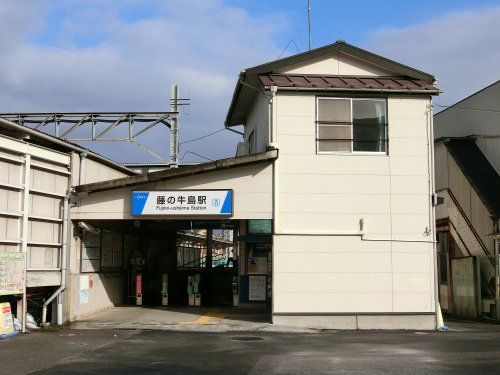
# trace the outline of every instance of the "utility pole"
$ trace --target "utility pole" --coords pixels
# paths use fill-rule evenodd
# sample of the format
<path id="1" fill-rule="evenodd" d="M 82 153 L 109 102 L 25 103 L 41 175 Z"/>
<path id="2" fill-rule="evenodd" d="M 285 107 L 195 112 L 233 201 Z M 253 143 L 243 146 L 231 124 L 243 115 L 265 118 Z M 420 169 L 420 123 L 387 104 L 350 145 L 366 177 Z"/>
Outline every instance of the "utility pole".
<path id="1" fill-rule="evenodd" d="M 308 32 L 308 46 L 309 52 L 311 49 L 311 13 L 310 0 L 307 0 L 307 14 Z"/>
<path id="2" fill-rule="evenodd" d="M 171 115 L 172 117 L 170 132 L 170 168 L 177 168 L 179 162 L 178 158 L 179 154 L 179 136 L 178 113 L 178 85 L 172 85 L 171 88 L 170 111 L 175 113 Z"/>

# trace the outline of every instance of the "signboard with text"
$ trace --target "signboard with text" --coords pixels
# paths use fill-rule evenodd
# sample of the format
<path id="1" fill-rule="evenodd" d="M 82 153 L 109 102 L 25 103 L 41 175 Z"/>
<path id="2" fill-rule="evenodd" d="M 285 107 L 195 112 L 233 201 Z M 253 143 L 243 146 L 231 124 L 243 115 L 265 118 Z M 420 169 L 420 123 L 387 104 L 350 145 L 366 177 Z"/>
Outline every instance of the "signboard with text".
<path id="1" fill-rule="evenodd" d="M 4 252 L 0 252 L 0 295 L 22 294 L 25 280 L 25 272 L 24 253 L 16 252 L 12 253 Z"/>
<path id="2" fill-rule="evenodd" d="M 266 276 L 249 276 L 249 301 L 266 301 Z"/>
<path id="3" fill-rule="evenodd" d="M 233 190 L 175 190 L 173 191 L 136 191 L 132 192 L 132 215 L 136 216 L 147 215 L 187 215 L 192 216 L 201 215 L 228 216 L 232 215 L 233 209 Z"/>

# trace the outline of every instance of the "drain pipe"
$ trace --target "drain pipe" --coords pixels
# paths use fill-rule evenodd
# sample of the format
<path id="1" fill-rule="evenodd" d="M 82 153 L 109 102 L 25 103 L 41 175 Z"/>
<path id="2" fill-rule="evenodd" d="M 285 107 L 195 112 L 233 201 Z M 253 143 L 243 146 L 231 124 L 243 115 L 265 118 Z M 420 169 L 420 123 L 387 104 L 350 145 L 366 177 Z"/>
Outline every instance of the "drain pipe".
<path id="1" fill-rule="evenodd" d="M 85 160 L 87 156 L 87 152 L 83 152 L 79 154 L 80 158 L 79 167 L 79 172 L 78 185 L 81 185 L 85 183 L 85 177 L 86 179 L 85 170 Z"/>
<path id="2" fill-rule="evenodd" d="M 57 297 L 57 325 L 62 325 L 62 304 L 61 293 L 65 290 L 66 286 L 67 272 L 67 249 L 68 235 L 69 213 L 69 197 L 68 195 L 64 198 L 63 209 L 62 238 L 61 272 L 61 284 L 59 288 L 43 303 L 42 316 L 42 325 L 46 325 L 47 306 Z"/>

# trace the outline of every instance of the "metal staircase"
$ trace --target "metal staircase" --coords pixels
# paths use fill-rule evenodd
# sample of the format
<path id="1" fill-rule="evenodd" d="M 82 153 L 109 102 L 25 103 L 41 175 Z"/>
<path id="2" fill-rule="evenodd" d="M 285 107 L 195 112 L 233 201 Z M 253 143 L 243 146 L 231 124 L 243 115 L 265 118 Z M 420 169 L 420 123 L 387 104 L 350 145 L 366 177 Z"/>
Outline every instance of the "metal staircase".
<path id="1" fill-rule="evenodd" d="M 448 218 L 450 234 L 463 253 L 469 256 L 475 256 L 479 265 L 482 280 L 495 280 L 495 261 L 494 257 L 490 252 L 482 240 L 462 208 L 451 190 L 447 188 L 437 191 L 438 196 L 443 197 L 446 208 Z M 482 283 L 482 289 L 490 294 L 494 294 L 494 286 L 487 283 Z"/>

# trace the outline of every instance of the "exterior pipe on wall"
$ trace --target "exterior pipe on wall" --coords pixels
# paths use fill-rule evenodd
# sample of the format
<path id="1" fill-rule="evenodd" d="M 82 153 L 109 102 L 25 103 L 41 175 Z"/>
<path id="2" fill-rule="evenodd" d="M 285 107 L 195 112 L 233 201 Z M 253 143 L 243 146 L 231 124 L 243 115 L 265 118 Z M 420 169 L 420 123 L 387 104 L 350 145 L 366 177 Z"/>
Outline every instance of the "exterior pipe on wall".
<path id="1" fill-rule="evenodd" d="M 30 176 L 31 155 L 27 154 L 24 157 L 24 170 L 23 193 L 23 202 L 22 225 L 21 251 L 24 255 L 24 266 L 25 278 L 23 286 L 22 305 L 22 333 L 26 332 L 27 297 L 26 295 L 27 283 L 27 276 L 28 256 L 27 252 L 28 238 L 28 229 L 29 207 Z"/>
<path id="2" fill-rule="evenodd" d="M 86 178 L 85 171 L 86 165 L 85 160 L 87 156 L 87 152 L 83 152 L 79 154 L 80 158 L 79 167 L 79 175 L 78 184 L 81 185 L 85 183 L 85 176 Z"/>
<path id="3" fill-rule="evenodd" d="M 42 312 L 42 325 L 46 324 L 47 307 L 57 296 L 58 300 L 57 313 L 57 317 L 56 321 L 58 325 L 62 325 L 62 303 L 60 295 L 66 288 L 67 270 L 67 253 L 69 221 L 69 196 L 64 197 L 63 210 L 62 236 L 61 267 L 61 284 L 59 288 L 44 302 Z"/>
<path id="4" fill-rule="evenodd" d="M 431 98 L 429 99 L 428 114 L 428 138 L 429 160 L 429 174 L 430 196 L 430 214 L 431 222 L 429 227 L 432 232 L 433 245 L 432 250 L 432 257 L 434 269 L 434 289 L 436 321 L 436 329 L 441 330 L 447 330 L 448 328 L 444 323 L 439 301 L 439 287 L 437 263 L 437 251 L 436 244 L 437 240 L 436 231 L 435 208 L 434 203 L 435 187 L 434 154 L 434 144 L 433 121 L 433 116 L 432 111 L 433 107 Z"/>

